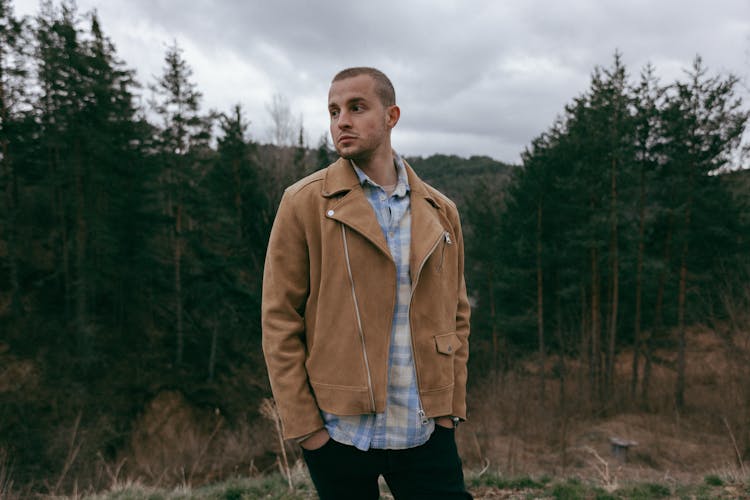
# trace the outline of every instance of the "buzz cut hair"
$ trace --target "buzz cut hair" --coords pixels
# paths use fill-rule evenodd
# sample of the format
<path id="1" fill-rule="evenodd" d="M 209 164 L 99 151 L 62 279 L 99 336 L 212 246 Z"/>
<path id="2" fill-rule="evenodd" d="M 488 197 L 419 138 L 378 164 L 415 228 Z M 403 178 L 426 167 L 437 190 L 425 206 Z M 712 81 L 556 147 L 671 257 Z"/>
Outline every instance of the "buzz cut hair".
<path id="1" fill-rule="evenodd" d="M 391 81 L 383 72 L 375 68 L 369 67 L 351 67 L 338 72 L 333 78 L 332 83 L 346 79 L 362 75 L 368 75 L 375 81 L 375 90 L 383 105 L 387 107 L 392 106 L 396 104 L 395 90 Z"/>

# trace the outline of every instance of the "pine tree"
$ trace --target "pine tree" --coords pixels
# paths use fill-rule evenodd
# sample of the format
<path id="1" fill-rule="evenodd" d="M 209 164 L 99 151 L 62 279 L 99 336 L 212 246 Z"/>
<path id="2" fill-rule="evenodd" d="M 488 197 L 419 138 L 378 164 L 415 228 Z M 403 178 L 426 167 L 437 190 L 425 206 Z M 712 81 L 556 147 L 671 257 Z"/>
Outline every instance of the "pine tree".
<path id="1" fill-rule="evenodd" d="M 16 171 L 16 152 L 22 122 L 26 121 L 28 114 L 24 109 L 28 107 L 28 98 L 25 87 L 28 76 L 28 55 L 26 50 L 28 34 L 24 21 L 15 17 L 10 0 L 0 0 L 0 191 L 2 198 L 2 208 L 0 218 L 0 234 L 3 234 L 7 251 L 5 267 L 7 266 L 10 295 L 11 314 L 17 317 L 23 313 L 20 278 L 19 205 L 19 180 Z"/>
<path id="2" fill-rule="evenodd" d="M 695 224 L 695 218 L 701 212 L 697 209 L 707 201 L 721 196 L 720 204 L 731 202 L 727 194 L 718 188 L 718 183 L 709 174 L 721 168 L 729 161 L 734 150 L 738 147 L 750 113 L 741 109 L 741 100 L 735 95 L 738 79 L 731 75 L 725 78 L 717 76 L 709 77 L 700 57 L 696 57 L 688 75 L 689 81 L 675 83 L 669 96 L 665 111 L 668 167 L 672 173 L 671 180 L 675 192 L 673 210 L 679 219 L 676 227 L 679 252 L 679 279 L 677 303 L 677 379 L 675 389 L 675 400 L 678 408 L 683 408 L 684 402 L 686 361 L 685 357 L 688 298 L 688 281 L 695 272 L 691 260 L 696 251 L 695 247 L 703 238 L 695 237 L 706 233 L 702 227 Z"/>
<path id="3" fill-rule="evenodd" d="M 622 193 L 628 186 L 628 177 L 632 162 L 632 153 L 631 148 L 633 141 L 631 96 L 627 93 L 627 75 L 619 53 L 615 53 L 612 67 L 603 71 L 605 80 L 592 84 L 591 108 L 598 108 L 602 125 L 601 135 L 590 140 L 600 142 L 605 156 L 598 160 L 607 165 L 609 190 L 608 223 L 609 227 L 608 262 L 609 266 L 608 285 L 607 329 L 608 333 L 606 354 L 605 393 L 609 398 L 614 389 L 614 374 L 615 356 L 618 334 L 618 325 L 620 305 L 620 272 L 621 262 L 620 249 L 621 233 L 620 222 L 623 210 Z"/>
<path id="4" fill-rule="evenodd" d="M 60 258 L 53 267 L 53 276 L 61 276 L 65 308 L 63 318 L 75 331 L 78 358 L 87 365 L 94 361 L 95 345 L 102 337 L 97 333 L 105 323 L 122 331 L 129 318 L 125 313 L 126 306 L 134 306 L 138 299 L 126 282 L 136 279 L 131 270 L 134 256 L 140 254 L 146 230 L 140 208 L 146 206 L 144 182 L 148 179 L 141 158 L 146 129 L 136 118 L 132 90 L 135 86 L 132 74 L 116 56 L 114 46 L 103 34 L 96 14 L 91 14 L 88 32 L 81 29 L 74 3 L 64 3 L 59 11 L 46 2 L 36 23 L 37 72 L 41 93 L 37 110 L 41 126 L 39 146 L 45 153 L 43 185 L 51 194 L 42 201 L 53 200 L 44 209 L 56 223 L 49 231 Z M 132 233 L 125 230 L 139 228 Z"/>
<path id="5" fill-rule="evenodd" d="M 201 94 L 191 80 L 192 70 L 182 56 L 182 52 L 176 42 L 167 49 L 163 74 L 151 88 L 155 95 L 151 105 L 162 121 L 157 140 L 162 173 L 160 180 L 164 190 L 163 213 L 171 222 L 167 237 L 172 270 L 172 299 L 175 334 L 175 364 L 182 365 L 185 344 L 183 268 L 187 232 L 192 228 L 192 215 L 188 210 L 192 195 L 191 190 L 201 175 L 201 152 L 208 148 L 212 120 L 200 113 Z"/>
<path id="6" fill-rule="evenodd" d="M 268 230 L 263 212 L 266 202 L 258 181 L 257 166 L 254 159 L 255 145 L 245 137 L 248 124 L 238 104 L 230 115 L 220 115 L 220 129 L 223 135 L 218 139 L 218 151 L 209 171 L 197 187 L 201 202 L 198 214 L 198 237 L 193 240 L 198 257 L 198 271 L 192 274 L 190 290 L 192 309 L 196 311 L 204 331 L 210 332 L 207 379 L 213 381 L 219 368 L 235 359 L 246 359 L 246 354 L 258 340 L 258 316 L 262 268 Z"/>
<path id="7" fill-rule="evenodd" d="M 654 183 L 656 172 L 659 166 L 660 116 L 664 91 L 655 75 L 655 68 L 649 64 L 642 70 L 639 85 L 633 89 L 635 112 L 634 130 L 635 136 L 633 159 L 637 169 L 637 248 L 635 278 L 633 351 L 631 375 L 631 399 L 635 401 L 639 379 L 639 359 L 642 353 L 645 359 L 642 383 L 642 394 L 647 394 L 651 370 L 653 344 L 650 340 L 652 335 L 645 339 L 641 338 L 644 324 L 643 301 L 645 275 L 658 274 L 653 263 L 646 268 L 647 251 L 647 217 L 653 219 L 652 213 L 658 209 L 648 195 L 650 186 Z"/>
<path id="8" fill-rule="evenodd" d="M 335 152 L 331 148 L 328 141 L 328 134 L 324 133 L 321 137 L 318 143 L 316 158 L 316 170 L 324 168 L 330 165 L 334 161 L 336 157 Z"/>

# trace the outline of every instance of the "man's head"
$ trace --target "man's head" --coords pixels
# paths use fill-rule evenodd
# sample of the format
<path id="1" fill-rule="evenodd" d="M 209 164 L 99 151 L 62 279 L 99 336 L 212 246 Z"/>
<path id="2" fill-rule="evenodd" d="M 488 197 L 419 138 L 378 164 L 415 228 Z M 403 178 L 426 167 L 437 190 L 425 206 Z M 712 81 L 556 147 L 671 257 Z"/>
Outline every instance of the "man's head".
<path id="1" fill-rule="evenodd" d="M 374 82 L 375 86 L 375 90 L 382 103 L 386 107 L 396 105 L 395 90 L 391 81 L 384 73 L 377 69 L 370 67 L 353 67 L 342 70 L 334 76 L 332 83 L 349 78 L 365 75 L 369 76 Z"/>
<path id="2" fill-rule="evenodd" d="M 395 102 L 395 92 L 392 84 L 386 75 L 374 68 L 357 67 L 343 70 L 334 77 L 331 84 L 328 103 L 331 135 L 337 152 L 344 158 L 365 162 L 379 154 L 391 156 L 390 138 L 390 131 L 397 124 L 401 112 Z"/>

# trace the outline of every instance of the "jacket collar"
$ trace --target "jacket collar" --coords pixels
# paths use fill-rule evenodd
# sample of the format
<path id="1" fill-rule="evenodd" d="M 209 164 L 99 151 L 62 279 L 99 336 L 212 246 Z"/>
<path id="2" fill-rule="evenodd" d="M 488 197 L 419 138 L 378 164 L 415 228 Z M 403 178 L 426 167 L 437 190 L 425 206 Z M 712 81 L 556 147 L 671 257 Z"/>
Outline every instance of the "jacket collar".
<path id="1" fill-rule="evenodd" d="M 388 246 L 376 217 L 363 191 L 359 179 L 349 161 L 341 158 L 327 168 L 321 194 L 328 199 L 338 195 L 344 195 L 333 204 L 329 216 L 359 232 L 386 255 L 391 256 Z M 410 270 L 413 284 L 418 278 L 417 272 L 446 230 L 440 213 L 440 204 L 427 187 L 410 166 L 404 161 L 410 188 L 411 204 L 410 208 L 412 217 L 411 232 Z"/>
<path id="2" fill-rule="evenodd" d="M 353 168 L 348 160 L 340 158 L 327 168 L 322 189 L 322 195 L 328 198 L 345 193 L 354 189 L 359 185 L 359 180 Z"/>
<path id="3" fill-rule="evenodd" d="M 322 195 L 328 198 L 351 191 L 360 186 L 360 181 L 349 160 L 340 158 L 328 167 L 325 177 L 322 189 Z M 427 189 L 424 183 L 417 175 L 405 159 L 403 162 L 407 173 L 408 183 L 413 196 L 412 201 L 415 197 L 424 198 L 436 208 L 441 208 L 438 202 Z"/>

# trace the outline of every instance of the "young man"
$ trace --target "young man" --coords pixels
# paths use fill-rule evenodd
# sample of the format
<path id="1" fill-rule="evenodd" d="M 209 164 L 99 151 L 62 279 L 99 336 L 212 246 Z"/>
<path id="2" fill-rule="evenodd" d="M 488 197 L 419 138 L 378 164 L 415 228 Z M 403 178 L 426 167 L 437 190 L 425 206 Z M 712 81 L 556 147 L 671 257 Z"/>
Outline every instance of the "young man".
<path id="1" fill-rule="evenodd" d="M 335 75 L 329 93 L 330 130 L 339 158 L 334 164 L 297 182 L 285 191 L 271 232 L 264 274 L 262 316 L 264 353 L 274 396 L 282 419 L 285 438 L 298 440 L 316 489 L 322 499 L 378 499 L 378 476 L 383 475 L 396 499 L 472 498 L 465 489 L 453 428 L 464 418 L 470 309 L 465 288 L 463 236 L 455 204 L 419 178 L 391 147 L 391 131 L 401 117 L 393 86 L 385 74 L 373 68 L 349 68 Z"/>

